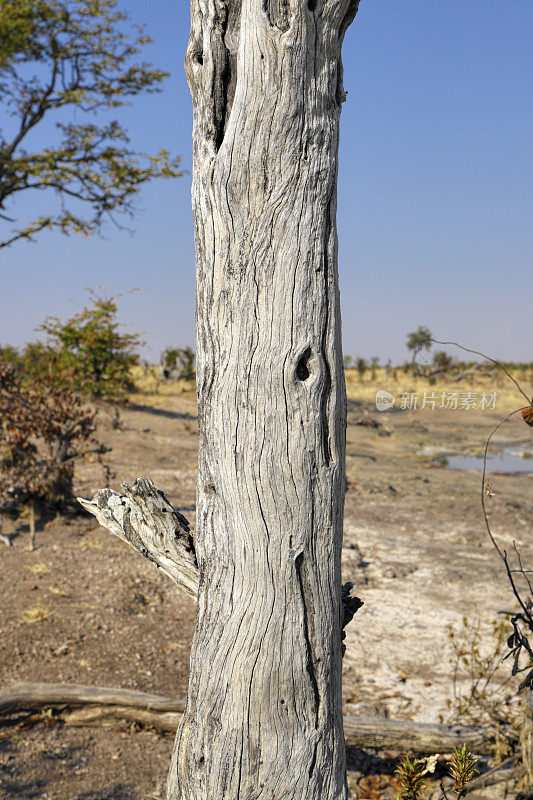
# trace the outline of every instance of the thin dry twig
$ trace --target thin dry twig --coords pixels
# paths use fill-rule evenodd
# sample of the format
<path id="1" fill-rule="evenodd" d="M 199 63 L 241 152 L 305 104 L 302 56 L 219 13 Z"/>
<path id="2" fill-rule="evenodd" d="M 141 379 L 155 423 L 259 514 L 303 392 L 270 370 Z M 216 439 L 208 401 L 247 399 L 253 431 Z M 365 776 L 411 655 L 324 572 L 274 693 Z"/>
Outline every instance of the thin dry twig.
<path id="1" fill-rule="evenodd" d="M 529 398 L 518 382 L 502 363 L 495 359 L 481 352 L 464 346 L 455 341 L 442 341 L 429 337 L 418 344 L 413 357 L 415 359 L 420 354 L 423 347 L 427 342 L 430 342 L 442 345 L 455 346 L 466 352 L 480 356 L 500 368 L 514 384 L 520 393 L 527 401 L 529 408 L 533 403 L 533 399 Z"/>

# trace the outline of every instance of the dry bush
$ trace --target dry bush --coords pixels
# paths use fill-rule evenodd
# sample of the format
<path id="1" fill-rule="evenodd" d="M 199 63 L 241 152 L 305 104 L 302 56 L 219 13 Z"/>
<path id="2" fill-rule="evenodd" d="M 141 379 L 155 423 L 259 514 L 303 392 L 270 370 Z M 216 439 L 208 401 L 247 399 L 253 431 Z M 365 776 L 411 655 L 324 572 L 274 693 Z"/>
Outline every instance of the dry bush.
<path id="1" fill-rule="evenodd" d="M 56 386 L 52 378 L 37 383 L 32 391 L 23 388 L 15 370 L 10 365 L 0 364 L 0 511 L 15 512 L 22 506 L 30 506 L 32 518 L 29 526 L 34 527 L 34 510 L 59 510 L 73 506 L 73 482 L 75 462 L 89 454 L 96 454 L 99 460 L 108 449 L 95 438 L 95 411 L 86 407 L 73 391 Z"/>
<path id="2" fill-rule="evenodd" d="M 462 626 L 458 631 L 450 627 L 448 634 L 453 653 L 450 662 L 452 666 L 453 682 L 453 696 L 448 699 L 446 720 L 441 714 L 441 721 L 452 724 L 461 722 L 499 729 L 509 724 L 514 725 L 518 723 L 523 713 L 523 705 L 518 695 L 518 681 L 509 672 L 504 662 L 507 654 L 507 643 L 509 632 L 509 616 L 491 622 L 491 637 L 482 631 L 480 621 L 463 617 Z"/>

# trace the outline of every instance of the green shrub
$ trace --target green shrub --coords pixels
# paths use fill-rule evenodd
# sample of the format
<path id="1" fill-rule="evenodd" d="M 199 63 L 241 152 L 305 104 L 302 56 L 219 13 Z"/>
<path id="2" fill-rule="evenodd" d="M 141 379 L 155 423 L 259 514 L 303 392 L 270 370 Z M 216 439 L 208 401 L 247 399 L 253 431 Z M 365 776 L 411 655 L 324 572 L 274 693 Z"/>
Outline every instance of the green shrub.
<path id="1" fill-rule="evenodd" d="M 21 357 L 18 349 L 10 345 L 0 346 L 0 364 L 6 364 L 10 365 L 16 369 L 18 369 L 20 364 L 20 359 Z"/>
<path id="2" fill-rule="evenodd" d="M 121 332 L 117 316 L 118 312 L 117 297 L 106 297 L 90 291 L 91 304 L 65 321 L 49 316 L 39 328 L 48 337 L 45 345 L 35 344 L 27 347 L 23 354 L 24 368 L 28 375 L 48 370 L 62 386 L 71 388 L 94 398 L 114 399 L 132 388 L 130 369 L 138 360 L 137 349 L 140 344 L 139 335 Z"/>

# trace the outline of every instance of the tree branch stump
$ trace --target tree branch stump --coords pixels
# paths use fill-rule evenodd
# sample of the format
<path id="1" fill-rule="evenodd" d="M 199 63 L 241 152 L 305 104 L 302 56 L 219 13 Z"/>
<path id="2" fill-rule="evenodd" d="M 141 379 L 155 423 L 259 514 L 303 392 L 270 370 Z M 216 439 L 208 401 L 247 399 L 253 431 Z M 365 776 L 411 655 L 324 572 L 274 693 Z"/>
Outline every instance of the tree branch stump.
<path id="1" fill-rule="evenodd" d="M 150 479 L 140 476 L 131 487 L 126 483 L 122 485 L 124 495 L 109 489 L 99 490 L 91 501 L 78 497 L 78 502 L 97 519 L 100 524 L 120 539 L 130 545 L 136 552 L 152 561 L 160 569 L 185 593 L 196 600 L 198 592 L 199 577 L 192 529 L 186 518 L 174 509 L 161 490 L 156 488 Z"/>

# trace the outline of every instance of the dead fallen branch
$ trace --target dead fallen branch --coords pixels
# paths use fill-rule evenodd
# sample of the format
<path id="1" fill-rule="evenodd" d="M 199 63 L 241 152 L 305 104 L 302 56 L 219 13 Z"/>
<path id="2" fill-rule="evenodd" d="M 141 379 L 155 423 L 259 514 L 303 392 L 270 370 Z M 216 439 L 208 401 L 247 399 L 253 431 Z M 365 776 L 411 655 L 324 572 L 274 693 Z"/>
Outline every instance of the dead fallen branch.
<path id="1" fill-rule="evenodd" d="M 23 711 L 34 712 L 44 708 L 71 707 L 88 705 L 103 706 L 117 706 L 161 712 L 182 712 L 186 703 L 183 700 L 135 691 L 134 690 L 78 685 L 34 683 L 34 684 L 24 683 L 0 692 L 0 716 L 5 716 Z"/>
<path id="2" fill-rule="evenodd" d="M 469 750 L 477 755 L 487 755 L 492 753 L 494 738 L 492 732 L 480 727 L 472 726 L 445 725 L 421 723 L 405 720 L 391 720 L 378 717 L 360 718 L 345 716 L 344 721 L 345 742 L 348 747 L 376 748 L 404 752 L 410 751 L 423 754 L 446 753 L 452 752 L 454 746 L 460 747 L 465 743 Z"/>
<path id="3" fill-rule="evenodd" d="M 186 701 L 124 689 L 56 684 L 21 684 L 0 693 L 0 716 L 4 717 L 22 712 L 36 712 L 44 708 L 50 708 L 61 712 L 61 718 L 65 724 L 78 726 L 87 725 L 112 724 L 121 720 L 135 722 L 164 731 L 176 732 Z M 451 752 L 454 746 L 465 744 L 476 755 L 489 755 L 493 748 L 493 734 L 484 728 L 473 726 L 449 726 L 379 718 L 358 718 L 346 716 L 344 720 L 345 741 L 348 747 L 385 749 L 401 752 L 411 751 L 426 754 Z"/>
<path id="4" fill-rule="evenodd" d="M 79 727 L 84 726 L 109 725 L 123 721 L 133 722 L 162 731 L 176 732 L 182 717 L 181 712 L 171 712 L 153 711 L 148 709 L 119 706 L 86 706 L 62 714 L 61 719 L 66 725 Z"/>

